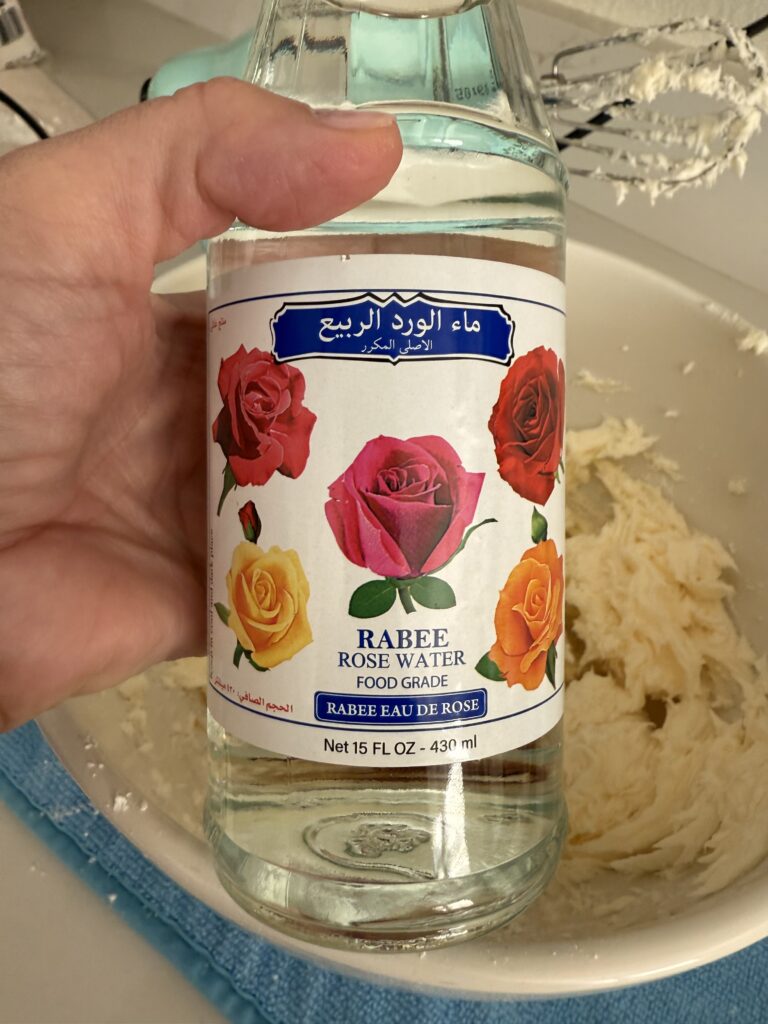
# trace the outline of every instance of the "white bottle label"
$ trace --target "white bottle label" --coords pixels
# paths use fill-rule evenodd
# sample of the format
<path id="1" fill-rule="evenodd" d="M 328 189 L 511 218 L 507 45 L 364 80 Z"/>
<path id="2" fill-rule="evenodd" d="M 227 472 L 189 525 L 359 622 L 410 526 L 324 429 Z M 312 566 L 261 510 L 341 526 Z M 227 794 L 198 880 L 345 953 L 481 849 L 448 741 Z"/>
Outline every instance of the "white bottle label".
<path id="1" fill-rule="evenodd" d="M 301 259 L 236 270 L 218 281 L 209 319 L 210 514 L 210 712 L 226 730 L 263 749 L 308 760 L 362 766 L 439 764 L 487 757 L 531 743 L 558 723 L 563 707 L 564 505 L 564 288 L 545 273 L 497 262 L 452 257 L 357 255 Z"/>

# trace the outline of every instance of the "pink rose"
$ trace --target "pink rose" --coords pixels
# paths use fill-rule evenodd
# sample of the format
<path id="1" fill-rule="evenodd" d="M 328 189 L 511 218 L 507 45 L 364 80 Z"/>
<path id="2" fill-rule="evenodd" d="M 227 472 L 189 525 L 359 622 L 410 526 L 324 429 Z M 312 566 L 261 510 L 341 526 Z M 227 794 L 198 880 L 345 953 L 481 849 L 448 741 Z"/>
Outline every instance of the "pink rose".
<path id="1" fill-rule="evenodd" d="M 442 438 L 435 436 L 418 437 L 405 440 L 381 436 L 366 444 L 351 465 L 329 488 L 330 499 L 325 506 L 326 515 L 340 549 L 351 562 L 384 577 L 411 578 L 434 572 L 454 554 L 475 514 L 484 474 L 466 472 L 453 448 Z"/>
<path id="2" fill-rule="evenodd" d="M 289 365 L 276 363 L 272 354 L 256 349 L 247 352 L 242 345 L 236 352 L 221 363 L 217 384 L 224 405 L 213 426 L 213 438 L 221 447 L 237 485 L 264 485 L 276 471 L 295 479 L 304 471 L 309 454 L 310 436 L 316 420 L 316 415 L 304 407 L 305 380 L 301 371 Z"/>

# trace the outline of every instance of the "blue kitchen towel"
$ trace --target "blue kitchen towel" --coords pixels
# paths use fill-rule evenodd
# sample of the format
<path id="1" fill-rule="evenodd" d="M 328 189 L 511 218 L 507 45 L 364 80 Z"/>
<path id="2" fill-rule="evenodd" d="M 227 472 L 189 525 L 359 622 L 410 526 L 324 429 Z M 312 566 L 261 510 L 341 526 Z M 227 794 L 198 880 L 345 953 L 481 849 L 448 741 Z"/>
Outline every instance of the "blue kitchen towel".
<path id="1" fill-rule="evenodd" d="M 710 966 L 646 986 L 596 996 L 532 1002 L 481 1002 L 443 999 L 369 984 L 322 969 L 289 955 L 224 920 L 161 873 L 96 810 L 56 758 L 34 723 L 0 737 L 0 796 L 86 882 L 164 955 L 234 1024 L 444 1024 L 701 1024 L 763 1024 L 768 1018 L 768 940 Z"/>

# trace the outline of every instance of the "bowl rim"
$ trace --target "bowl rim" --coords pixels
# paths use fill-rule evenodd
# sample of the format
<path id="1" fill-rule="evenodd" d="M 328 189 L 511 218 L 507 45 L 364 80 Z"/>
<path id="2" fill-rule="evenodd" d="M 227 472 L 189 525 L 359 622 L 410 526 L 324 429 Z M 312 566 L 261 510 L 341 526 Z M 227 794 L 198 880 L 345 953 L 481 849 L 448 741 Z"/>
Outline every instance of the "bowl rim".
<path id="1" fill-rule="evenodd" d="M 418 954 L 380 954 L 324 949 L 279 933 L 250 917 L 219 884 L 206 843 L 186 830 L 151 803 L 143 812 L 135 804 L 117 813 L 113 808 L 113 793 L 125 790 L 126 782 L 107 762 L 96 777 L 89 773 L 84 757 L 73 757 L 73 752 L 83 751 L 84 735 L 66 705 L 40 715 L 38 724 L 55 753 L 102 814 L 160 870 L 196 898 L 228 920 L 289 953 L 327 969 L 336 969 L 362 980 L 446 996 L 480 1000 L 546 999 L 608 992 L 673 976 L 733 954 L 768 935 L 768 877 L 741 885 L 737 891 L 715 894 L 676 917 L 623 931 L 620 943 L 614 936 L 528 945 L 524 950 L 510 945 L 508 964 L 502 946 L 492 947 L 493 971 L 468 978 L 456 970 L 458 959 L 466 965 L 462 944 Z M 692 953 L 691 933 L 698 935 L 698 949 Z M 730 909 L 726 918 L 719 905 L 725 901 Z"/>

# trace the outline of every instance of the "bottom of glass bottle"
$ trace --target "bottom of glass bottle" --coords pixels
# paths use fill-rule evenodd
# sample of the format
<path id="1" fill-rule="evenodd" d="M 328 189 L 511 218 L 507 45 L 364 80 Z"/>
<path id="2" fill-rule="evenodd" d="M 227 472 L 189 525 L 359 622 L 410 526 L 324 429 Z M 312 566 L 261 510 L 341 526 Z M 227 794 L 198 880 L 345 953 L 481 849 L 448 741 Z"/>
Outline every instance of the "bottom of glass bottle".
<path id="1" fill-rule="evenodd" d="M 485 796 L 467 800 L 460 823 L 435 812 L 435 793 L 428 790 L 407 793 L 358 790 L 352 793 L 316 792 L 289 805 L 265 795 L 222 805 L 210 798 L 206 811 L 206 825 L 220 880 L 232 897 L 253 916 L 285 934 L 326 946 L 372 952 L 415 952 L 470 939 L 506 923 L 526 909 L 543 890 L 556 866 L 567 826 L 562 804 L 540 807 Z"/>

